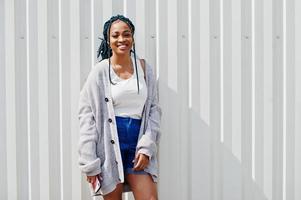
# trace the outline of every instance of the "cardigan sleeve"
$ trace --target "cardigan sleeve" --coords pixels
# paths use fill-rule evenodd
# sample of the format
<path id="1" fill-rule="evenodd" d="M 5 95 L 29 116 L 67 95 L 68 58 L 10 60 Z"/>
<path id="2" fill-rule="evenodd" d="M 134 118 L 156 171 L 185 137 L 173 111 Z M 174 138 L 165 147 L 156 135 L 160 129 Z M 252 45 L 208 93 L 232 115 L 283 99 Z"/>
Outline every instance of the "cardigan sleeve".
<path id="1" fill-rule="evenodd" d="M 144 134 L 139 141 L 137 145 L 138 151 L 138 153 L 142 153 L 146 155 L 151 159 L 153 155 L 157 154 L 157 146 L 158 146 L 161 134 L 160 127 L 161 116 L 162 114 L 161 108 L 158 101 L 158 90 L 157 83 L 154 77 L 152 70 L 150 70 L 149 73 L 152 73 L 151 80 L 152 84 L 152 93 L 150 109 L 148 120 L 146 123 L 146 130 Z M 146 66 L 150 68 L 152 67 L 148 66 Z"/>
<path id="2" fill-rule="evenodd" d="M 97 90 L 98 84 L 97 86 L 95 75 L 92 70 L 89 75 L 80 93 L 78 114 L 79 120 L 79 128 L 80 134 L 78 147 L 79 157 L 78 164 L 79 162 L 79 167 L 83 173 L 84 173 L 88 176 L 93 176 L 99 174 L 101 171 L 101 167 L 100 158 L 97 157 L 96 150 L 96 145 L 98 140 L 98 136 L 95 119 L 95 115 L 93 114 L 92 107 L 95 103 L 95 98 L 97 98 Z"/>

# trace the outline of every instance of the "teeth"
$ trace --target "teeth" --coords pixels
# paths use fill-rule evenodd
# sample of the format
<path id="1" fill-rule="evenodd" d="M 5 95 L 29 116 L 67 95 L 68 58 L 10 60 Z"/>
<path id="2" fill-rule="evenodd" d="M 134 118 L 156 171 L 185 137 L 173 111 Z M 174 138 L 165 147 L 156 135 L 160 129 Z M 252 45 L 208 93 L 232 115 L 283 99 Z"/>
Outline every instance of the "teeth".
<path id="1" fill-rule="evenodd" d="M 127 48 L 126 45 L 120 45 L 122 46 L 118 46 L 118 48 L 122 49 L 126 49 Z"/>

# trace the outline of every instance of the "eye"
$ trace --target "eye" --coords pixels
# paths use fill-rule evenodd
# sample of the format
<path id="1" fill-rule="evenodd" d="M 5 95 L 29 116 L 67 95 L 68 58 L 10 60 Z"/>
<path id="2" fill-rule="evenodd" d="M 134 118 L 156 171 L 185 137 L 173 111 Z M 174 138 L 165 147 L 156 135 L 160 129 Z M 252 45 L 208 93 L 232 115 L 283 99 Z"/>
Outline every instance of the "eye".
<path id="1" fill-rule="evenodd" d="M 125 37 L 131 37 L 132 36 L 131 32 L 126 32 L 122 35 Z"/>

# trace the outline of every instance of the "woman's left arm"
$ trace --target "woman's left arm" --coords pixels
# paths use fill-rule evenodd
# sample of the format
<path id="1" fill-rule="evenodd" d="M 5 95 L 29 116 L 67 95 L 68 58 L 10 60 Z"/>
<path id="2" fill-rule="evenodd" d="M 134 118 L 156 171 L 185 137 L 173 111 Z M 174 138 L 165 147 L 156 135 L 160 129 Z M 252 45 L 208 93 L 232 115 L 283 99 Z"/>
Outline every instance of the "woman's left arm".
<path id="1" fill-rule="evenodd" d="M 151 157 L 157 153 L 157 146 L 158 146 L 161 134 L 160 127 L 161 116 L 162 114 L 161 108 L 158 102 L 158 91 L 157 82 L 154 77 L 154 74 L 152 77 L 153 86 L 152 89 L 152 93 L 150 110 L 149 114 L 148 121 L 144 122 L 146 123 L 146 130 L 144 134 L 139 141 L 137 145 L 138 150 L 138 154 L 141 153 L 147 155 L 151 160 Z M 149 67 L 151 66 L 146 66 Z M 153 72 L 148 72 L 151 73 Z"/>

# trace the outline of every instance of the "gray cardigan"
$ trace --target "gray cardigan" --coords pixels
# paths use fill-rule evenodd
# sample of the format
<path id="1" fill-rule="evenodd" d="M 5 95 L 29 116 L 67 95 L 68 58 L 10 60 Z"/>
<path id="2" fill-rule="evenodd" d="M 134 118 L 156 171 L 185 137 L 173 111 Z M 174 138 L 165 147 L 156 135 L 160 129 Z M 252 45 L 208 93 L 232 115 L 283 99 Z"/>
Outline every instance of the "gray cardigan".
<path id="1" fill-rule="evenodd" d="M 79 106 L 79 121 L 80 127 L 79 150 L 79 166 L 82 172 L 89 176 L 92 176 L 101 173 L 103 180 L 101 190 L 102 194 L 107 194 L 113 191 L 118 183 L 124 183 L 124 176 L 115 118 L 111 95 L 111 85 L 109 79 L 108 60 L 105 59 L 94 66 L 90 72 L 86 81 L 80 93 Z M 157 150 L 160 136 L 160 128 L 161 110 L 158 104 L 158 96 L 156 80 L 151 67 L 146 62 L 145 71 L 146 81 L 148 92 L 147 99 L 143 110 L 141 126 L 136 152 L 145 154 L 149 156 L 150 160 L 149 164 L 143 171 L 150 173 L 154 182 L 157 182 L 158 174 Z"/>

